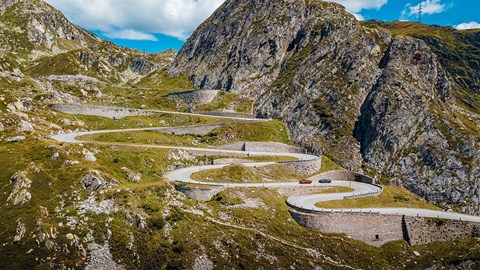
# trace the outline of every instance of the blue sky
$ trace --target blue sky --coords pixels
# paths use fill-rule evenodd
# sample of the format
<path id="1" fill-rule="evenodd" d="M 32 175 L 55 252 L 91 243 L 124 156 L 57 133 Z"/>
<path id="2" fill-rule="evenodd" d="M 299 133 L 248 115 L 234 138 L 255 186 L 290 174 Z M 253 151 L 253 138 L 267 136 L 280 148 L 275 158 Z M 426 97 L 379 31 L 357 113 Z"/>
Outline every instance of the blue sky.
<path id="1" fill-rule="evenodd" d="M 192 32 L 222 4 L 225 0 L 86 0 L 44 0 L 64 13 L 68 19 L 82 27 L 94 32 L 103 38 L 112 41 L 121 46 L 130 47 L 149 52 L 156 52 L 172 48 L 178 50 Z M 330 0 L 345 5 L 346 9 L 360 19 L 377 19 L 386 21 L 403 20 L 418 21 L 417 13 L 420 2 L 424 11 L 423 22 L 427 24 L 435 24 L 455 27 L 459 29 L 480 28 L 480 0 Z"/>

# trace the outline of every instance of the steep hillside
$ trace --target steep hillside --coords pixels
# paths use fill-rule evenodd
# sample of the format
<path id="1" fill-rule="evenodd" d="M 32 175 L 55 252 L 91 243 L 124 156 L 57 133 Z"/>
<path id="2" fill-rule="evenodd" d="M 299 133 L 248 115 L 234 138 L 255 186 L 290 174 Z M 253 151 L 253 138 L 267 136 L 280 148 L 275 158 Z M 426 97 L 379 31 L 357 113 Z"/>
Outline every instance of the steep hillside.
<path id="1" fill-rule="evenodd" d="M 456 81 L 451 79 L 435 52 L 421 40 L 394 34 L 384 28 L 364 26 L 339 5 L 320 1 L 267 1 L 255 2 L 245 1 L 228 1 L 197 29 L 178 54 L 169 71 L 171 75 L 187 75 L 196 87 L 222 89 L 256 99 L 255 112 L 262 116 L 280 118 L 288 125 L 293 141 L 318 154 L 326 154 L 344 167 L 376 174 L 384 181 L 395 178 L 395 182 L 446 208 L 457 208 L 468 213 L 479 213 L 480 171 L 479 131 L 476 122 L 477 116 L 458 109 L 452 109 Z"/>
<path id="2" fill-rule="evenodd" d="M 412 22 L 404 22 L 396 21 L 390 23 L 378 21 L 368 21 L 364 24 L 371 26 L 377 25 L 387 29 L 396 35 L 406 35 L 421 39 L 426 42 L 429 46 L 437 55 L 442 65 L 456 84 L 453 92 L 462 106 L 479 114 L 480 112 L 480 29 L 475 29 L 458 31 L 451 27 L 433 26 L 425 25 Z"/>

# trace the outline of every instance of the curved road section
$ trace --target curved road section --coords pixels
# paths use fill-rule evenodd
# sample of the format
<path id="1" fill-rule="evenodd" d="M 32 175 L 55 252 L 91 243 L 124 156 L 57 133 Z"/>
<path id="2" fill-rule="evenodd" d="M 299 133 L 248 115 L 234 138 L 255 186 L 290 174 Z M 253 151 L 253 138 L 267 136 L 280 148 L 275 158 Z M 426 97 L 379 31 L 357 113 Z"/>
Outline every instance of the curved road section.
<path id="1" fill-rule="evenodd" d="M 313 177 L 314 184 L 308 185 L 310 187 L 326 187 L 343 186 L 350 187 L 355 191 L 345 193 L 315 194 L 289 197 L 286 202 L 292 207 L 300 211 L 312 213 L 376 213 L 386 215 L 397 215 L 416 216 L 457 220 L 476 222 L 480 222 L 480 217 L 461 214 L 457 213 L 413 208 L 368 208 L 346 209 L 324 209 L 314 206 L 319 202 L 323 202 L 335 200 L 341 200 L 352 197 L 378 196 L 383 190 L 380 186 L 358 182 L 338 181 L 334 180 L 328 184 L 324 184 L 318 183 L 319 177 Z M 302 187 L 306 186 L 296 182 L 274 183 L 249 183 L 245 184 L 237 183 L 217 183 L 203 182 L 192 179 L 191 175 L 196 172 L 214 169 L 220 169 L 229 165 L 211 165 L 207 166 L 197 166 L 176 170 L 168 173 L 166 177 L 171 181 L 193 184 L 233 188 L 239 187 L 248 188 L 263 188 Z M 75 132 L 51 136 L 52 139 L 66 143 L 88 143 L 107 144 L 91 141 L 80 141 L 75 138 L 84 135 L 137 131 L 160 130 L 163 128 L 138 128 L 134 129 L 107 130 L 80 132 Z M 224 150 L 204 148 L 146 145 L 134 145 L 137 147 L 171 149 L 175 149 L 200 152 L 213 152 L 221 154 L 245 154 L 245 151 Z M 284 156 L 296 158 L 296 159 L 306 161 L 318 159 L 318 156 L 303 154 L 278 152 L 274 153 L 266 152 L 247 152 L 251 156 Z M 215 118 L 226 118 L 234 120 L 251 121 L 265 121 L 265 119 L 246 118 L 242 118 L 219 116 L 203 116 Z M 242 165 L 249 167 L 258 167 L 276 164 L 276 162 L 258 162 L 256 163 L 243 163 Z M 120 143 L 106 143 L 109 145 L 128 145 Z M 171 113 L 176 114 L 175 112 L 160 111 L 163 113 Z"/>

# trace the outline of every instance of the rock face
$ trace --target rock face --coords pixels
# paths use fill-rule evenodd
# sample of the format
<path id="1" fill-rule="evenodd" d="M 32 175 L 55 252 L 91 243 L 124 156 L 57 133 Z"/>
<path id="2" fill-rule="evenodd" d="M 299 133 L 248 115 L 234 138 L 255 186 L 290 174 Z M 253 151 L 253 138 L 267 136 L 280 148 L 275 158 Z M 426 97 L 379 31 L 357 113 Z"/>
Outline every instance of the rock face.
<path id="1" fill-rule="evenodd" d="M 231 91 L 256 100 L 254 109 L 259 116 L 280 118 L 286 123 L 295 142 L 315 153 L 327 155 L 347 169 L 364 170 L 391 178 L 396 177 L 406 187 L 429 200 L 447 208 L 454 207 L 468 213 L 479 213 L 480 178 L 479 171 L 480 150 L 478 132 L 464 124 L 453 112 L 452 83 L 434 52 L 421 40 L 392 34 L 381 27 L 362 24 L 337 4 L 320 1 L 233 1 L 228 1 L 194 32 L 177 56 L 168 73 L 173 76 L 188 75 L 193 84 L 199 88 Z"/>

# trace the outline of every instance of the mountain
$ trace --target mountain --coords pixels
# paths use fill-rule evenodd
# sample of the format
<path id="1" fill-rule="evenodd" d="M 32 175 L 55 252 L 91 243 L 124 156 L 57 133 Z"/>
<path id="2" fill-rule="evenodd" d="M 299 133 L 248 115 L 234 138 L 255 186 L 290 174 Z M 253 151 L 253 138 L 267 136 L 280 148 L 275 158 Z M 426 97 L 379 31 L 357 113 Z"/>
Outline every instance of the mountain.
<path id="1" fill-rule="evenodd" d="M 13 53 L 23 59 L 34 59 L 46 55 L 55 54 L 72 50 L 85 48 L 101 41 L 99 37 L 69 22 L 64 15 L 46 3 L 40 0 L 7 0 L 0 3 L 0 20 L 2 30 L 0 34 L 0 47 L 3 52 Z"/>
<path id="2" fill-rule="evenodd" d="M 288 181 L 305 179 L 283 165 L 248 167 L 233 165 L 223 169 L 203 171 L 208 164 L 285 161 L 288 157 L 227 154 L 212 147 L 267 149 L 300 151 L 291 139 L 318 153 L 324 153 L 346 166 L 363 170 L 393 184 L 406 186 L 420 194 L 435 196 L 437 204 L 475 211 L 474 195 L 468 203 L 460 200 L 474 191 L 477 138 L 474 131 L 475 111 L 456 99 L 459 84 L 430 45 L 411 37 L 397 36 L 378 23 L 358 22 L 340 6 L 319 1 L 228 1 L 195 33 L 179 55 L 173 50 L 152 54 L 121 47 L 101 39 L 71 23 L 58 11 L 39 0 L 2 0 L 0 4 L 0 150 L 0 269 L 444 269 L 479 269 L 480 241 L 457 221 L 430 219 L 418 228 L 420 240 L 435 241 L 436 230 L 445 232 L 470 238 L 411 247 L 410 228 L 417 224 L 398 216 L 340 214 L 342 221 L 337 221 L 337 214 L 323 215 L 334 228 L 356 225 L 374 247 L 346 235 L 321 232 L 300 226 L 285 201 L 286 196 L 351 191 L 349 187 L 305 187 L 257 188 L 228 188 L 171 182 L 166 178 L 168 172 L 193 165 L 202 168 L 191 177 L 213 181 L 230 180 L 237 183 Z M 374 205 L 439 209 L 405 189 L 386 185 L 380 197 L 355 199 L 340 203 L 362 204 L 368 199 Z M 243 121 L 221 118 L 226 115 L 246 117 L 232 112 L 250 112 L 254 102 L 257 115 L 281 118 L 288 126 L 280 121 Z M 318 170 L 318 161 L 323 161 L 321 172 L 343 169 L 323 155 L 319 160 L 305 162 L 309 170 Z M 231 92 L 195 92 L 186 75 L 199 87 L 225 89 Z M 111 133 L 93 132 L 79 139 L 89 143 L 70 143 L 70 137 L 100 130 L 117 130 Z M 193 107 L 173 95 L 209 102 L 215 94 L 213 101 Z M 191 109 L 205 111 L 220 118 L 184 114 Z M 460 194 L 458 202 L 445 202 L 451 195 L 454 190 Z M 195 151 L 190 147 L 206 147 L 209 151 Z M 177 149 L 187 145 L 191 151 Z"/>
<path id="3" fill-rule="evenodd" d="M 394 34 L 411 36 L 425 41 L 438 57 L 440 62 L 455 82 L 457 86 L 453 93 L 462 106 L 477 113 L 480 113 L 480 29 L 465 30 L 459 31 L 451 27 L 438 26 L 434 25 L 426 25 L 413 22 L 403 22 L 397 21 L 388 23 L 380 21 L 366 21 L 365 24 L 371 26 L 376 25 L 387 29 Z"/>
<path id="4" fill-rule="evenodd" d="M 52 75 L 72 75 L 81 74 L 93 77 L 100 80 L 120 84 L 131 83 L 139 80 L 150 73 L 164 68 L 172 59 L 177 52 L 168 51 L 156 54 L 148 54 L 137 50 L 120 47 L 108 41 L 104 41 L 96 35 L 73 24 L 67 20 L 63 14 L 46 3 L 40 0 L 7 0 L 0 3 L 0 22 L 2 30 L 0 34 L 0 53 L 6 62 L 11 63 L 10 70 L 14 67 L 18 68 L 26 75 L 43 78 Z"/>
<path id="5" fill-rule="evenodd" d="M 382 181 L 404 186 L 430 201 L 447 209 L 452 208 L 468 213 L 479 213 L 480 182 L 479 115 L 457 105 L 458 89 L 475 94 L 475 87 L 471 88 L 469 84 L 479 85 L 474 77 L 464 76 L 446 63 L 445 58 L 420 39 L 399 34 L 377 25 L 359 22 L 338 4 L 320 1 L 242 1 L 228 1 L 197 29 L 179 52 L 168 73 L 173 76 L 186 75 L 195 86 L 204 89 L 220 89 L 240 94 L 255 100 L 254 110 L 257 115 L 282 119 L 288 127 L 293 141 L 315 153 L 327 155 L 345 168 L 362 171 L 376 175 Z M 469 46 L 478 47 L 473 41 Z M 457 57 L 467 57 L 459 53 Z"/>

